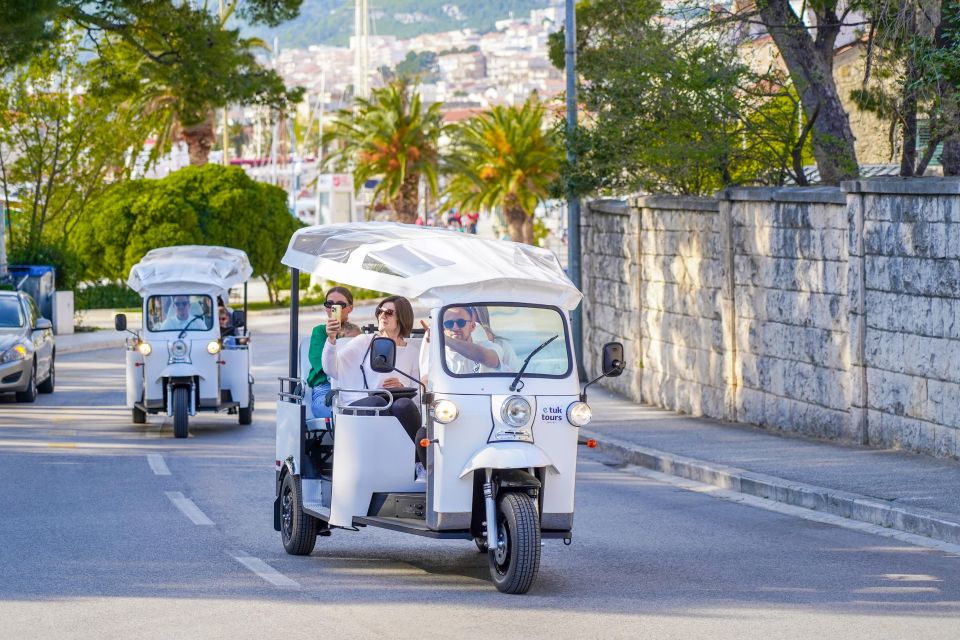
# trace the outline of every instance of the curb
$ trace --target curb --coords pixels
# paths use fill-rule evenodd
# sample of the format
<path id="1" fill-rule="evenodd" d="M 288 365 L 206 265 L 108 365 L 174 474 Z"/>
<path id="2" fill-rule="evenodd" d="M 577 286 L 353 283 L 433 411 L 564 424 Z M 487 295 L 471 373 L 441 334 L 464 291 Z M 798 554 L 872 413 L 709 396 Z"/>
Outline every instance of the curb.
<path id="1" fill-rule="evenodd" d="M 91 351 L 123 347 L 125 344 L 125 339 L 122 338 L 118 339 L 105 339 L 99 341 L 79 344 L 58 346 L 56 350 L 58 355 L 70 354 Z"/>
<path id="2" fill-rule="evenodd" d="M 664 473 L 715 486 L 732 491 L 902 531 L 960 545 L 960 518 L 951 521 L 950 515 L 916 509 L 907 509 L 861 495 L 788 480 L 724 465 L 668 453 L 613 438 L 581 428 L 582 435 L 597 440 L 596 450 L 615 456 L 623 461 Z"/>

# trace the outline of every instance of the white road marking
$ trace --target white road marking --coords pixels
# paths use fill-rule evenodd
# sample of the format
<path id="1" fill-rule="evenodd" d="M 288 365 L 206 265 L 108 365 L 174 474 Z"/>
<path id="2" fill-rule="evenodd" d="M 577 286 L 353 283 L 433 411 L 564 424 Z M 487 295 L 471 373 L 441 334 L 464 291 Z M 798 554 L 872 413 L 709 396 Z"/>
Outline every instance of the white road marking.
<path id="1" fill-rule="evenodd" d="M 148 462 L 155 475 L 162 476 L 169 476 L 171 473 L 162 455 L 160 454 L 148 454 L 147 456 Z"/>
<path id="2" fill-rule="evenodd" d="M 207 517 L 192 500 L 183 496 L 182 492 L 165 492 L 165 494 L 178 509 L 195 524 L 209 526 L 214 525 L 214 522 Z"/>
<path id="3" fill-rule="evenodd" d="M 281 573 L 263 561 L 255 557 L 243 554 L 245 555 L 232 555 L 233 558 L 250 570 L 266 581 L 278 587 L 287 588 L 300 588 L 300 584 Z"/>
<path id="4" fill-rule="evenodd" d="M 880 526 L 841 517 L 724 489 L 633 465 L 628 465 L 620 470 L 639 476 L 669 484 L 689 491 L 706 494 L 721 499 L 792 516 L 815 522 L 823 523 L 889 538 L 917 546 L 953 554 L 960 554 L 960 545 Z"/>

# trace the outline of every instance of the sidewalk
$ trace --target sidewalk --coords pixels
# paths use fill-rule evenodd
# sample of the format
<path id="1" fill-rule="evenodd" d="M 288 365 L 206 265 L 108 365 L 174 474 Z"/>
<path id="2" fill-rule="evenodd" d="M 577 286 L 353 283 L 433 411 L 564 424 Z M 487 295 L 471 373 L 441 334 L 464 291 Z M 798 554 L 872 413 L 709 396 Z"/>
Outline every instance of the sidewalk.
<path id="1" fill-rule="evenodd" d="M 691 417 L 635 403 L 596 385 L 587 390 L 595 420 L 582 430 L 584 436 L 598 440 L 597 450 L 629 463 L 727 489 L 953 543 L 960 543 L 960 462 L 927 457 L 899 451 L 881 450 L 808 439 L 748 426 Z"/>

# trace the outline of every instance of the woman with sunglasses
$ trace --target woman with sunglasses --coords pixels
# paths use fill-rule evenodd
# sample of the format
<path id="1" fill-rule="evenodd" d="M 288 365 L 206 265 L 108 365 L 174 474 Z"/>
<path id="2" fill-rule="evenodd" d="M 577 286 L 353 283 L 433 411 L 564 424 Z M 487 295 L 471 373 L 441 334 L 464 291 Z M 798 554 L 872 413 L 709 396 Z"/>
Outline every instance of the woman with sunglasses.
<path id="1" fill-rule="evenodd" d="M 345 344 L 338 343 L 336 330 L 339 326 L 335 319 L 329 322 L 327 342 L 322 355 L 328 375 L 334 377 L 340 387 L 348 389 L 398 389 L 408 386 L 397 373 L 377 373 L 371 369 L 367 360 L 372 340 L 376 336 L 385 336 L 393 340 L 397 346 L 395 368 L 407 374 L 416 380 L 420 379 L 419 349 L 408 342 L 414 323 L 414 316 L 410 302 L 402 296 L 391 296 L 380 302 L 375 311 L 378 329 L 376 334 L 362 336 Z M 415 445 L 418 461 L 416 476 L 419 481 L 424 476 L 425 460 L 425 450 L 417 445 L 417 434 L 421 426 L 421 416 L 418 406 L 418 394 L 413 398 L 395 398 L 390 410 L 391 414 L 397 418 Z M 341 402 L 348 403 L 352 406 L 385 406 L 388 402 L 381 397 L 358 393 L 343 392 L 340 397 Z"/>
<path id="2" fill-rule="evenodd" d="M 311 367 L 306 381 L 312 389 L 311 407 L 313 415 L 318 418 L 329 418 L 332 414 L 331 409 L 325 405 L 325 397 L 332 387 L 330 377 L 323 367 L 322 353 L 327 340 L 330 322 L 333 317 L 335 307 L 340 309 L 340 321 L 336 326 L 337 337 L 354 337 L 360 334 L 360 328 L 348 321 L 349 314 L 353 309 L 353 294 L 347 287 L 335 286 L 326 293 L 324 305 L 328 319 L 328 323 L 317 325 L 312 331 L 309 350 L 309 360 Z"/>

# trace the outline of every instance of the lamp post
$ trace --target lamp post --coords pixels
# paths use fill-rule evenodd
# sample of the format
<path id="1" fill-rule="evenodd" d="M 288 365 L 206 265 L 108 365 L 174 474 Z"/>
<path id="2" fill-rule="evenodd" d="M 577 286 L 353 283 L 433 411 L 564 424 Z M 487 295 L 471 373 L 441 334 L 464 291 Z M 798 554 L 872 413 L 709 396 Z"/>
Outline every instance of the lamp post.
<path id="1" fill-rule="evenodd" d="M 573 165 L 576 161 L 573 139 L 576 133 L 577 123 L 576 68 L 576 19 L 575 0 L 565 0 L 565 59 L 566 81 L 566 128 L 567 136 L 566 153 L 569 164 Z M 568 275 L 576 288 L 581 289 L 580 205 L 580 199 L 568 185 L 567 198 Z M 572 313 L 572 328 L 576 353 L 577 368 L 580 378 L 584 377 L 583 355 L 582 304 Z"/>

